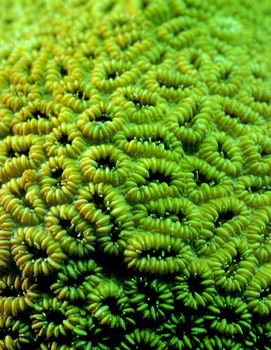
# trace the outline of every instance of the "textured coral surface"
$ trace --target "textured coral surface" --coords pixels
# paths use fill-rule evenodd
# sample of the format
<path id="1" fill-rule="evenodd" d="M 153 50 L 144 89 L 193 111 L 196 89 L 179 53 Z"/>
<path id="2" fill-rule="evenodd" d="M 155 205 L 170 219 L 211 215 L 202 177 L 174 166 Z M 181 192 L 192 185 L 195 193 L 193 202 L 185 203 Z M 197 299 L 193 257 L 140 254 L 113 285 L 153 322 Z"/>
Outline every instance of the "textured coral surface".
<path id="1" fill-rule="evenodd" d="M 0 0 L 0 39 L 0 349 L 37 350 L 101 350 L 260 349 L 271 350 L 271 36 L 271 1 L 233 0 L 66 0 Z"/>

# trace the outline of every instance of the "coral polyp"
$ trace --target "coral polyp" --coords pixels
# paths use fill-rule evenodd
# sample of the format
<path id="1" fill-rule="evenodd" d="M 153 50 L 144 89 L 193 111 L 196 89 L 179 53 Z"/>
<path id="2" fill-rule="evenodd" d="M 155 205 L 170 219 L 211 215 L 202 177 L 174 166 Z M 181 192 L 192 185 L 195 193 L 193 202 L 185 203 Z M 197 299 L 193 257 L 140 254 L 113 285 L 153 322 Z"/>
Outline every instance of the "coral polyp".
<path id="1" fill-rule="evenodd" d="M 182 0 L 1 0 L 0 6 L 0 349 L 17 350 L 145 350 L 149 349 L 180 350 L 271 349 L 271 90 L 270 1 Z"/>

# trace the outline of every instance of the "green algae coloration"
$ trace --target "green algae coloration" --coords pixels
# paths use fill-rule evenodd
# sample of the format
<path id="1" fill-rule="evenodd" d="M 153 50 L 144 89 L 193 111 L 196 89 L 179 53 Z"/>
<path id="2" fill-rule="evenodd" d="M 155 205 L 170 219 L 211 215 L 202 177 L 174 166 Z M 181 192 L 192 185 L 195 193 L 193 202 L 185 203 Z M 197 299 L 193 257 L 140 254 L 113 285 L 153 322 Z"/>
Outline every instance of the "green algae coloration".
<path id="1" fill-rule="evenodd" d="M 66 0 L 1 0 L 0 5 L 0 345 L 0 350 L 112 350 L 174 350 L 271 349 L 271 25 L 269 1 L 235 0 Z"/>

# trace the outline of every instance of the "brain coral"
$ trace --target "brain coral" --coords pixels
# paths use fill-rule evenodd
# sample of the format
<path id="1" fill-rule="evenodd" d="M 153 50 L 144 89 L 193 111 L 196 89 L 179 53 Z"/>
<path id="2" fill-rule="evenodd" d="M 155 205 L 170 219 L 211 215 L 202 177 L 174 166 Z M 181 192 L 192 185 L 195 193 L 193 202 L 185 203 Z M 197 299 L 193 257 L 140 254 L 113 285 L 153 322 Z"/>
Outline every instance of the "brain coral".
<path id="1" fill-rule="evenodd" d="M 271 11 L 270 1 L 234 0 L 229 1 L 173 0 L 17 0 L 2 0 L 0 26 L 0 349 L 17 350 L 100 350 L 263 349 L 271 349 L 271 75 L 270 17 L 264 14 Z"/>

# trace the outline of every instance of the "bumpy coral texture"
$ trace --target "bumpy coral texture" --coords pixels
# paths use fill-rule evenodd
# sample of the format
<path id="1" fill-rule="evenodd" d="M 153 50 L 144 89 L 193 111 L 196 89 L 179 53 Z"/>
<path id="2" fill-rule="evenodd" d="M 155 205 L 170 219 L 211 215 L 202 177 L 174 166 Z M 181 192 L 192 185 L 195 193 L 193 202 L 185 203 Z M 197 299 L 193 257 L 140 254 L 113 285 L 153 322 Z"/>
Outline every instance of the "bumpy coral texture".
<path id="1" fill-rule="evenodd" d="M 16 1 L 2 0 L 0 30 L 0 349 L 75 350 L 192 349 L 271 349 L 271 73 L 270 18 L 264 14 L 271 10 L 269 1 L 256 2 L 248 0 L 233 1 L 169 0 L 58 0 Z"/>

